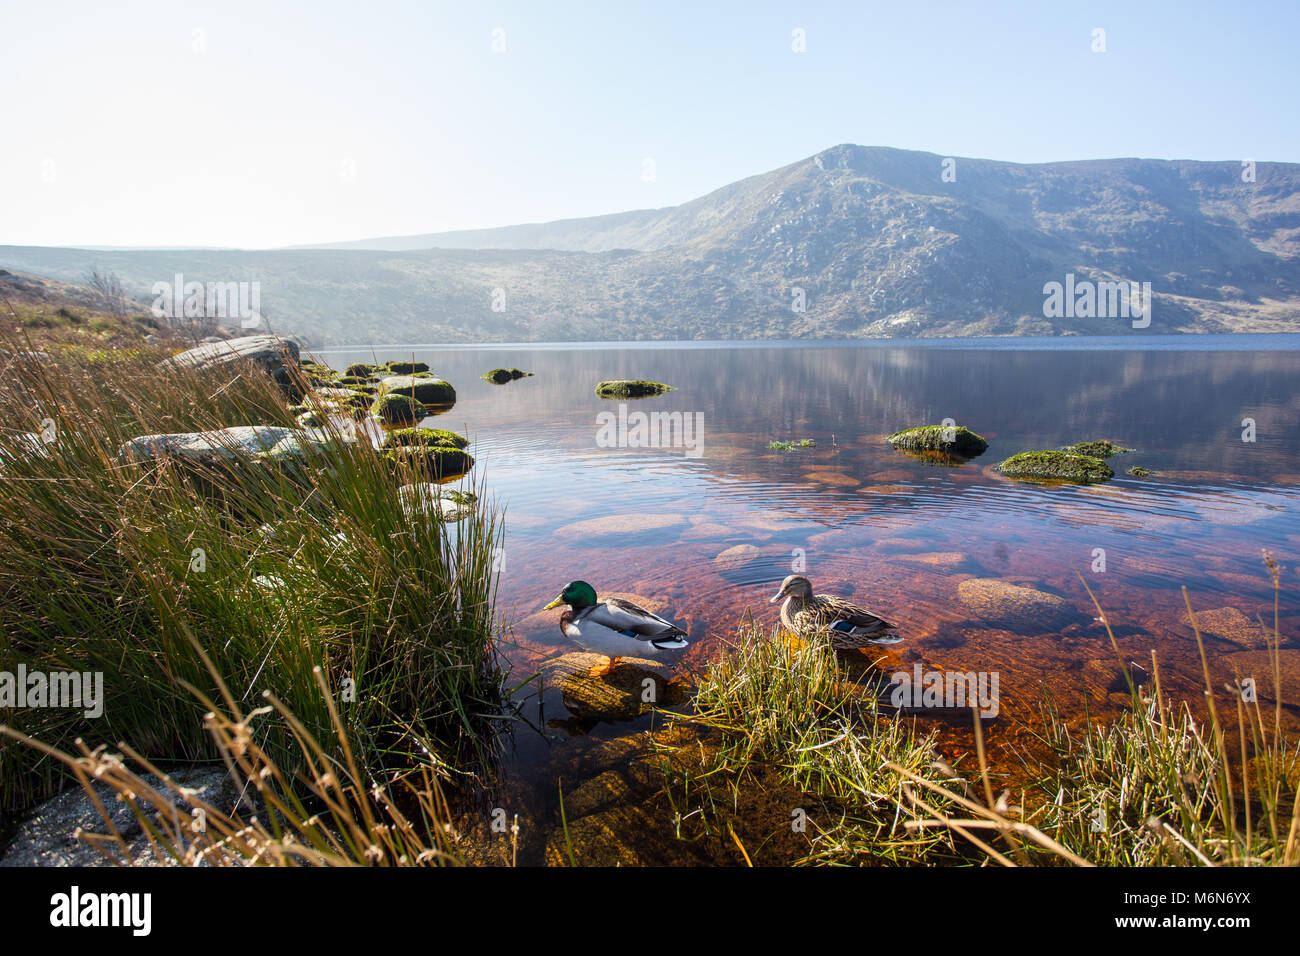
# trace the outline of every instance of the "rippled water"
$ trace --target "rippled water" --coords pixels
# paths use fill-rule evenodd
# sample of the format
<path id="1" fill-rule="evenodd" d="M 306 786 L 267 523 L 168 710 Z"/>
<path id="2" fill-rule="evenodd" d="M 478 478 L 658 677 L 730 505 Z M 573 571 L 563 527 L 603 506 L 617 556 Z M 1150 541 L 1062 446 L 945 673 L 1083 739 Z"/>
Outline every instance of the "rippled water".
<path id="1" fill-rule="evenodd" d="M 1196 611 L 1227 608 L 1272 620 L 1272 591 L 1259 554 L 1269 548 L 1285 564 L 1282 635 L 1297 633 L 1300 478 L 1300 366 L 1295 335 L 1226 338 L 1012 341 L 831 345 L 782 344 L 399 348 L 325 353 L 330 364 L 415 357 L 455 384 L 459 401 L 436 424 L 468 432 L 477 462 L 473 475 L 508 509 L 499 605 L 512 626 L 507 653 L 521 676 L 568 644 L 558 631 L 558 612 L 537 613 L 569 580 L 582 577 L 602 592 L 625 592 L 663 601 L 693 639 L 684 664 L 706 661 L 748 612 L 761 622 L 776 620 L 767 599 L 801 556 L 816 588 L 849 596 L 899 625 L 908 640 L 873 654 L 889 664 L 1001 672 L 1002 740 L 1015 741 L 1049 697 L 1068 713 L 1113 711 L 1121 701 L 1098 664 L 1114 657 L 1079 575 L 1105 607 L 1126 655 L 1148 666 L 1154 648 L 1167 686 L 1195 697 L 1201 671 L 1179 588 L 1186 585 Z M 668 395 L 626 403 L 628 411 L 698 414 L 704 430 L 698 458 L 683 448 L 601 447 L 598 414 L 619 407 L 594 395 L 596 381 L 643 377 L 677 386 Z M 1063 636 L 1022 634 L 980 625 L 956 598 L 957 583 L 969 577 L 995 578 L 1064 596 L 1086 621 Z M 1110 461 L 1118 476 L 1101 486 L 1041 485 L 1004 479 L 991 466 L 1014 453 L 1105 437 L 1138 450 Z M 936 423 L 949 417 L 988 439 L 988 452 L 961 467 L 936 467 L 891 449 L 883 437 L 905 426 Z M 1245 648 L 1226 640 L 1209 641 L 1217 674 L 1258 666 Z M 613 516 L 645 521 L 647 530 L 610 535 L 577 523 Z M 478 377 L 495 366 L 520 367 L 536 375 L 498 387 Z M 530 765 L 566 731 L 552 726 L 545 743 L 518 742 L 520 765 Z M 758 549 L 742 567 L 724 567 L 715 558 L 738 544 Z M 771 439 L 815 439 L 816 447 L 784 453 L 768 449 Z M 599 736 L 626 734 L 638 724 L 579 728 Z M 1134 464 L 1156 472 L 1143 480 L 1124 474 Z M 1255 442 L 1243 441 L 1243 418 L 1255 422 Z M 564 716 L 561 704 L 547 699 L 546 718 Z"/>

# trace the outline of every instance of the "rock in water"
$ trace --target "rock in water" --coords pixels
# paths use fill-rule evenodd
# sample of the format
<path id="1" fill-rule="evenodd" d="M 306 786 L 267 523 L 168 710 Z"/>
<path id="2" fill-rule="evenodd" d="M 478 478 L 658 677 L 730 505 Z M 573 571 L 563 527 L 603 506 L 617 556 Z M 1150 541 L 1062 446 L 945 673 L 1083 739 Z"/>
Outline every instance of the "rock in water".
<path id="1" fill-rule="evenodd" d="M 734 572 L 740 570 L 760 557 L 760 552 L 757 547 L 747 544 L 741 544 L 724 550 L 715 557 L 713 562 L 716 569 L 721 572 Z"/>
<path id="2" fill-rule="evenodd" d="M 380 383 L 380 392 L 403 396 L 410 396 L 427 406 L 442 406 L 455 404 L 457 398 L 455 390 L 449 383 L 434 377 L 415 374 L 411 375 L 396 375 L 383 378 Z"/>
<path id="3" fill-rule="evenodd" d="M 1047 633 L 1061 630 L 1073 623 L 1077 623 L 1085 617 L 1063 598 L 1032 588 L 1014 585 L 995 579 L 968 579 L 958 584 L 958 599 L 978 617 L 989 624 L 1037 633 Z"/>
<path id="4" fill-rule="evenodd" d="M 1092 456 L 1063 451 L 1035 451 L 1016 454 L 997 465 L 997 470 L 1008 477 L 1038 480 L 1057 480 L 1081 483 L 1103 482 L 1113 477 L 1113 471 L 1102 459 Z"/>
<path id="5" fill-rule="evenodd" d="M 597 384 L 595 391 L 598 396 L 604 398 L 635 398 L 659 395 L 673 390 L 673 386 L 646 380 L 605 380 Z"/>
<path id="6" fill-rule="evenodd" d="M 622 658 L 611 673 L 597 677 L 591 673 L 609 662 L 607 658 L 599 654 L 580 652 L 567 654 L 543 664 L 542 671 L 548 686 L 560 685 L 564 706 L 576 717 L 587 719 L 626 720 L 648 712 L 653 708 L 676 702 L 676 692 L 669 700 L 671 690 L 661 665 L 645 659 Z"/>
<path id="7" fill-rule="evenodd" d="M 1271 630 L 1250 619 L 1235 607 L 1224 607 L 1217 609 L 1195 612 L 1196 624 L 1202 633 L 1233 643 L 1250 650 L 1260 650 L 1268 648 Z M 1185 611 L 1182 616 L 1183 623 L 1190 625 L 1189 615 Z"/>

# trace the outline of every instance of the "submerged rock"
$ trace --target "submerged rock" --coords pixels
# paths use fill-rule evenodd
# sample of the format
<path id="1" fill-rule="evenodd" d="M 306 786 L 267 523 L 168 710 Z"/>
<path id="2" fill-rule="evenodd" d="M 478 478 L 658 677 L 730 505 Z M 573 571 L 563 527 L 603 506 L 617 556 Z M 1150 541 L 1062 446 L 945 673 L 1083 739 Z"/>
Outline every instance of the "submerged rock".
<path id="1" fill-rule="evenodd" d="M 1272 632 L 1257 622 L 1250 619 L 1235 607 L 1224 607 L 1216 609 L 1195 612 L 1196 624 L 1202 633 L 1237 645 L 1252 650 L 1262 650 L 1268 647 Z M 1190 625 L 1191 621 L 1185 611 L 1182 616 L 1183 623 Z"/>
<path id="2" fill-rule="evenodd" d="M 1008 477 L 1044 480 L 1058 480 L 1082 483 L 1106 482 L 1115 474 L 1101 458 L 1064 451 L 1032 451 L 1015 455 L 999 464 L 997 470 Z"/>
<path id="3" fill-rule="evenodd" d="M 655 707 L 679 702 L 677 690 L 671 691 L 662 666 L 656 662 L 635 658 L 622 658 L 610 673 L 597 676 L 592 675 L 607 665 L 609 659 L 599 654 L 579 652 L 563 655 L 542 665 L 542 672 L 548 685 L 559 685 L 564 705 L 575 716 L 587 719 L 628 720 L 648 712 Z"/>
<path id="4" fill-rule="evenodd" d="M 598 396 L 604 398 L 632 398 L 653 396 L 663 394 L 675 388 L 662 383 L 644 380 L 605 380 L 597 384 L 595 391 Z"/>
<path id="5" fill-rule="evenodd" d="M 669 514 L 626 514 L 587 519 L 566 525 L 555 530 L 554 535 L 557 539 L 574 541 L 625 537 L 677 527 L 687 523 L 687 519 L 681 515 Z"/>
<path id="6" fill-rule="evenodd" d="M 896 448 L 917 452 L 939 452 L 952 456 L 972 458 L 982 454 L 988 447 L 987 441 L 963 426 L 941 426 L 922 426 L 905 429 L 888 436 L 887 441 Z"/>
<path id="7" fill-rule="evenodd" d="M 724 550 L 715 557 L 713 563 L 715 568 L 721 572 L 733 572 L 741 569 L 759 558 L 761 553 L 757 547 L 747 544 L 741 544 Z"/>
<path id="8" fill-rule="evenodd" d="M 958 599 L 980 619 L 990 624 L 1045 633 L 1061 630 L 1073 623 L 1078 623 L 1084 616 L 1063 598 L 1032 588 L 1010 584 L 997 579 L 970 579 L 960 582 L 957 591 Z"/>

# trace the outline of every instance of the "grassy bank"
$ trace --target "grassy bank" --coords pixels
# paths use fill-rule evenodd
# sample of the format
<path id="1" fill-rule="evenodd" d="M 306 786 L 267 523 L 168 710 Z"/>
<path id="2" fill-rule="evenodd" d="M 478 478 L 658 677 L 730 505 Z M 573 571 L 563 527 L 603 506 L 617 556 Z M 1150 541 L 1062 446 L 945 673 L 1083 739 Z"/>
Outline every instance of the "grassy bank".
<path id="1" fill-rule="evenodd" d="M 220 676 L 234 705 L 251 711 L 269 690 L 311 737 L 351 746 L 363 774 L 423 762 L 450 773 L 476 744 L 475 717 L 492 705 L 496 686 L 492 647 L 493 553 L 500 531 L 493 511 L 480 506 L 458 523 L 445 523 L 437 509 L 403 509 L 396 487 L 420 479 L 381 461 L 368 446 L 338 436 L 283 463 L 220 462 L 182 467 L 170 461 L 124 462 L 117 452 L 124 443 L 143 434 L 202 431 L 247 424 L 293 425 L 284 397 L 271 378 L 249 366 L 210 370 L 158 370 L 162 351 L 142 346 L 101 355 L 68 349 L 53 362 L 13 360 L 0 378 L 0 457 L 0 671 L 103 673 L 103 716 L 87 718 L 78 708 L 31 707 L 6 711 L 0 719 L 39 741 L 68 750 L 78 736 L 90 746 L 124 741 L 152 760 L 212 760 L 218 751 L 203 724 L 206 700 L 221 701 Z M 9 809 L 29 805 L 59 785 L 61 765 L 48 755 L 8 739 L 0 742 L 0 804 Z M 304 753 L 285 714 L 275 709 L 258 722 L 253 741 L 289 777 L 304 768 Z M 324 698 L 313 672 L 318 666 L 331 698 Z M 16 353 L 24 342 L 0 343 Z M 330 708 L 338 707 L 340 738 Z"/>
<path id="2" fill-rule="evenodd" d="M 1196 633 L 1204 668 L 1204 707 L 1167 698 L 1159 678 L 1159 662 L 1152 656 L 1150 685 L 1140 687 L 1129 677 L 1131 705 L 1114 723 L 1074 726 L 1046 706 L 1036 752 L 1019 754 L 1033 785 L 1018 793 L 994 793 L 985 759 L 980 723 L 973 719 L 969 752 L 942 756 L 933 737 L 916 730 L 923 720 L 891 712 L 879 702 L 879 686 L 850 683 L 826 642 L 803 644 L 753 626 L 741 627 L 734 645 L 709 666 L 699 683 L 690 724 L 706 732 L 686 770 L 680 748 L 665 763 L 665 792 L 677 812 L 679 837 L 690 840 L 698 830 L 729 834 L 750 862 L 960 865 L 987 863 L 1046 866 L 1291 866 L 1300 863 L 1300 747 L 1283 734 L 1277 610 L 1280 568 L 1265 554 L 1276 596 L 1271 645 L 1273 674 L 1262 676 L 1255 694 L 1213 684 L 1199 628 Z M 774 858 L 770 850 L 780 842 L 784 853 Z"/>

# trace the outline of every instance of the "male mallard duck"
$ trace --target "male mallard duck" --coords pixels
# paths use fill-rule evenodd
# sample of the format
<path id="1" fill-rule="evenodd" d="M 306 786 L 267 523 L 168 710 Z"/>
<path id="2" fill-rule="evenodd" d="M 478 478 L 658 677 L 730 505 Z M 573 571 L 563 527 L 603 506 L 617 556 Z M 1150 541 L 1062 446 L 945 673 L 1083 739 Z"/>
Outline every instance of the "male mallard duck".
<path id="1" fill-rule="evenodd" d="M 610 673 L 620 656 L 654 658 L 667 652 L 687 647 L 686 631 L 632 602 L 616 598 L 598 602 L 595 590 L 585 581 L 573 581 L 566 586 L 557 598 L 545 606 L 544 611 L 566 603 L 569 607 L 561 617 L 560 628 L 565 636 L 583 648 L 610 658 L 609 664 L 600 670 L 600 674 Z"/>
<path id="2" fill-rule="evenodd" d="M 823 627 L 829 631 L 833 648 L 840 650 L 855 649 L 869 644 L 886 645 L 902 642 L 903 638 L 891 633 L 896 627 L 857 605 L 830 595 L 814 595 L 811 584 L 806 577 L 791 575 L 785 578 L 778 593 L 771 598 L 769 604 L 786 597 L 780 612 L 781 623 L 798 637 L 809 637 Z"/>

